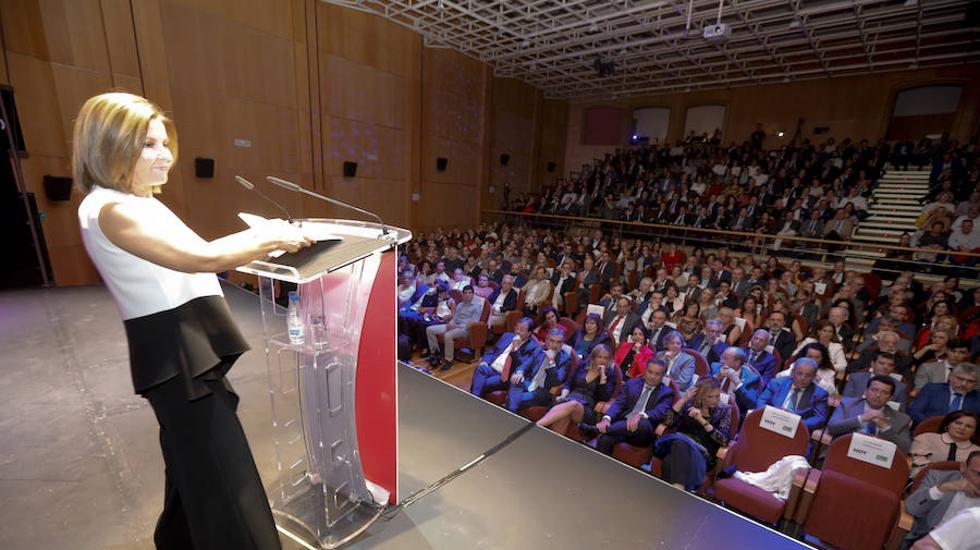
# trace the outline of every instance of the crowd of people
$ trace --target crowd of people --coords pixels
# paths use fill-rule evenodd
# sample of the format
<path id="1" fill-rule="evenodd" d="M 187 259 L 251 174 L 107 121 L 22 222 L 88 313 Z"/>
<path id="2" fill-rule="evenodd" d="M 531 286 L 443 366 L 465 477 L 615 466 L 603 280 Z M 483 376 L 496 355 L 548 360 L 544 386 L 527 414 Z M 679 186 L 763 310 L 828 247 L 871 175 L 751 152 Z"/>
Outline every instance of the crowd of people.
<path id="1" fill-rule="evenodd" d="M 617 150 L 535 194 L 507 195 L 505 209 L 522 212 L 566 215 L 762 234 L 836 241 L 849 241 L 860 222 L 868 217 L 872 192 L 887 163 L 895 167 L 932 167 L 929 192 L 921 198 L 925 208 L 916 222 L 918 230 L 902 236 L 896 245 L 922 248 L 920 252 L 898 250 L 889 254 L 888 266 L 915 260 L 970 268 L 977 265 L 977 258 L 961 254 L 980 251 L 980 157 L 976 143 L 964 144 L 942 140 L 892 144 L 828 140 L 816 145 L 807 140 L 775 150 L 764 151 L 761 139 L 753 139 L 740 146 L 723 147 L 717 140 L 690 141 L 672 146 L 655 144 Z M 789 248 L 811 247 L 813 241 L 800 241 Z"/>
<path id="2" fill-rule="evenodd" d="M 455 229 L 420 235 L 407 246 L 399 264 L 399 321 L 401 356 L 429 363 L 419 369 L 450 370 L 455 363 L 457 346 L 468 346 L 471 333 L 489 334 L 484 350 L 473 349 L 471 392 L 526 416 L 534 408 L 538 425 L 589 443 L 607 454 L 620 442 L 651 450 L 662 463 L 662 477 L 678 486 L 695 492 L 716 463 L 715 452 L 734 438 L 740 421 L 752 410 L 770 406 L 794 412 L 808 430 L 823 429 L 834 438 L 858 432 L 890 441 L 913 462 L 913 471 L 946 459 L 964 460 L 977 449 L 977 415 L 980 411 L 977 359 L 980 352 L 980 288 L 963 289 L 955 275 L 933 284 L 922 284 L 912 272 L 902 272 L 887 286 L 874 275 L 856 273 L 839 260 L 829 268 L 804 266 L 800 259 L 741 255 L 724 247 L 712 252 L 652 242 L 607 237 L 601 230 L 540 228 L 486 224 L 469 231 Z M 916 425 L 940 416 L 940 429 L 912 438 Z"/>

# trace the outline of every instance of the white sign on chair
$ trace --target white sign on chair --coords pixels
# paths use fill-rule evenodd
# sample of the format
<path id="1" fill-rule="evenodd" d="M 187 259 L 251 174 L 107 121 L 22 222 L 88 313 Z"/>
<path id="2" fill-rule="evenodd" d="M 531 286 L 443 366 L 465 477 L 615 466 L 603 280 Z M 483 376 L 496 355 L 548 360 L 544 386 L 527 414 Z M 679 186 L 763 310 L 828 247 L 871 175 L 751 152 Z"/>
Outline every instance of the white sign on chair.
<path id="1" fill-rule="evenodd" d="M 854 459 L 859 460 L 888 469 L 891 468 L 897 447 L 894 443 L 864 434 L 855 432 L 852 437 L 848 451 L 847 456 Z"/>
<path id="2" fill-rule="evenodd" d="M 799 415 L 790 412 L 773 406 L 767 405 L 760 420 L 760 427 L 790 438 L 794 438 L 798 429 L 801 419 Z"/>

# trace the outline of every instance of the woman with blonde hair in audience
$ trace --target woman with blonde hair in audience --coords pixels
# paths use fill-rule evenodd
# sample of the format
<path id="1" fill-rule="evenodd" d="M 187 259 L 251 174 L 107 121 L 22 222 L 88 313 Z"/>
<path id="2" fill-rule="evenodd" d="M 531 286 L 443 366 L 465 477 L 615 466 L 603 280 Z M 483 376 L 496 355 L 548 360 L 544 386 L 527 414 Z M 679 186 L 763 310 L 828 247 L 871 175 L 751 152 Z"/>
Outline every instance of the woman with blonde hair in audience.
<path id="1" fill-rule="evenodd" d="M 714 297 L 715 293 L 713 289 L 709 288 L 703 288 L 698 301 L 698 304 L 701 310 L 701 316 L 705 321 L 718 318 L 719 308 L 714 303 Z"/>
<path id="2" fill-rule="evenodd" d="M 910 454 L 912 461 L 912 467 L 910 471 L 910 478 L 914 478 L 919 471 L 929 464 L 947 461 L 964 461 L 971 453 L 980 450 L 977 441 L 978 414 L 967 411 L 959 410 L 947 414 L 943 419 L 936 432 L 929 432 L 920 434 L 913 439 Z"/>
<path id="3" fill-rule="evenodd" d="M 749 294 L 742 302 L 741 306 L 736 309 L 736 316 L 745 320 L 753 327 L 760 327 L 762 322 L 761 309 L 761 305 L 757 303 L 756 298 L 750 295 Z"/>
<path id="4" fill-rule="evenodd" d="M 926 345 L 930 340 L 932 332 L 937 331 L 947 332 L 953 339 L 959 334 L 959 323 L 956 317 L 952 315 L 942 315 L 934 318 L 930 326 L 923 328 L 918 331 L 917 337 L 914 343 L 915 348 L 919 348 Z"/>
<path id="5" fill-rule="evenodd" d="M 714 378 L 702 378 L 677 401 L 668 412 L 663 424 L 674 432 L 659 437 L 654 446 L 654 454 L 662 460 L 663 479 L 676 487 L 691 491 L 697 490 L 703 482 L 706 472 L 715 466 L 717 450 L 728 443 L 732 430 L 730 405 L 720 403 L 720 384 Z"/>
<path id="6" fill-rule="evenodd" d="M 596 422 L 595 406 L 598 402 L 609 400 L 621 376 L 619 369 L 612 363 L 612 354 L 609 347 L 604 344 L 594 346 L 585 365 L 579 364 L 564 385 L 560 395 L 556 399 L 557 404 L 550 409 L 547 414 L 536 422 L 538 426 L 550 429 L 565 436 L 572 423 L 594 426 Z"/>
<path id="7" fill-rule="evenodd" d="M 741 337 L 742 333 L 741 329 L 735 321 L 735 313 L 733 308 L 725 306 L 718 309 L 718 318 L 723 324 L 723 332 L 729 345 L 736 345 Z"/>
<path id="8" fill-rule="evenodd" d="M 809 344 L 817 342 L 824 346 L 828 351 L 829 357 L 834 369 L 839 372 L 844 372 L 847 366 L 847 361 L 843 347 L 832 323 L 826 319 L 821 319 L 811 328 L 809 336 L 803 340 L 794 352 L 794 355 L 799 355 L 803 348 Z"/>

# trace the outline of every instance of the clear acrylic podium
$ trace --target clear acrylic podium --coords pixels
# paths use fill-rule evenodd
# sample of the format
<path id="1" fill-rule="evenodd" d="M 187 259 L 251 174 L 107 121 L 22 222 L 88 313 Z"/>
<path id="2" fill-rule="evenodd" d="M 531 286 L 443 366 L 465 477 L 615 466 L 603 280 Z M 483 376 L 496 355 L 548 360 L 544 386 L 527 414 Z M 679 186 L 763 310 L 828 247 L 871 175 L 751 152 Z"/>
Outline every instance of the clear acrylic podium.
<path id="1" fill-rule="evenodd" d="M 277 526 L 281 532 L 311 548 L 336 548 L 355 538 L 376 520 L 387 503 L 397 503 L 397 459 L 396 280 L 397 246 L 412 237 L 405 229 L 391 228 L 383 235 L 379 224 L 344 220 L 311 219 L 300 223 L 327 224 L 330 232 L 343 238 L 340 242 L 321 242 L 296 253 L 251 263 L 238 269 L 259 276 L 260 300 L 266 347 L 276 466 L 274 478 L 265 480 Z M 277 281 L 296 282 L 304 328 L 304 344 L 291 344 L 287 334 L 286 309 L 275 304 Z"/>

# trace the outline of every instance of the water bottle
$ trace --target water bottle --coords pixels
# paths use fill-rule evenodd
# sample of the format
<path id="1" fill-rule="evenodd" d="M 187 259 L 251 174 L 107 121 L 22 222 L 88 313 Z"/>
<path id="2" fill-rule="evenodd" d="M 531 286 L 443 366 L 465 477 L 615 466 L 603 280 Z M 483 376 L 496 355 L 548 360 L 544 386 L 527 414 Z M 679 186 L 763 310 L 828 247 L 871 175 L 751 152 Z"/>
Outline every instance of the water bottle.
<path id="1" fill-rule="evenodd" d="M 288 295 L 287 323 L 288 335 L 290 344 L 304 344 L 304 325 L 299 306 L 299 294 L 295 291 L 290 291 Z"/>

